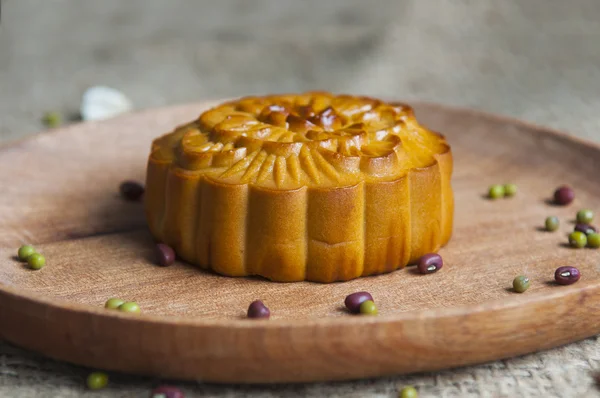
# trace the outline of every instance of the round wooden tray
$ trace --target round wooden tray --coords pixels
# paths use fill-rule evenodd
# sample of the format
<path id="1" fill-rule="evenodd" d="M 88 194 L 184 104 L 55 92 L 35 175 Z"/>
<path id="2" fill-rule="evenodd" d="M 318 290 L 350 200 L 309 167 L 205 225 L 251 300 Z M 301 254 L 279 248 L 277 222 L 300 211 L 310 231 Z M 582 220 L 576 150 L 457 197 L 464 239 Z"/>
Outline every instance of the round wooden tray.
<path id="1" fill-rule="evenodd" d="M 100 369 L 215 382 L 268 383 L 350 379 L 440 369 L 510 357 L 575 341 L 600 332 L 600 250 L 570 249 L 565 243 L 578 207 L 594 207 L 600 194 L 600 148 L 551 131 L 475 112 L 430 105 L 416 105 L 417 117 L 430 127 L 444 133 L 452 144 L 455 160 L 454 186 L 456 205 L 454 238 L 442 251 L 446 264 L 440 272 L 422 277 L 409 268 L 389 274 L 333 284 L 298 283 L 284 284 L 249 278 L 229 278 L 207 273 L 181 262 L 167 269 L 154 265 L 152 239 L 145 226 L 141 203 L 126 202 L 117 195 L 118 184 L 125 179 L 143 180 L 151 139 L 194 117 L 214 102 L 141 112 L 101 123 L 80 124 L 46 133 L 0 148 L 0 336 L 8 341 L 55 358 Z M 344 296 L 359 289 L 372 292 L 381 314 L 377 317 L 352 316 L 343 310 Z M 46 268 L 33 272 L 14 259 L 19 244 L 33 242 L 47 258 Z M 553 207 L 547 202 L 555 187 L 566 182 L 576 188 L 577 200 L 569 207 Z M 138 316 L 103 309 L 105 299 L 115 296 L 138 301 L 144 312 Z M 484 198 L 490 183 L 516 182 L 521 190 L 515 198 L 493 201 Z M 552 283 L 555 267 L 574 264 L 583 272 L 580 282 L 569 287 Z M 245 320 L 247 306 L 254 299 L 263 299 L 273 313 L 270 321 Z M 513 278 L 521 273 L 530 276 L 531 288 L 522 295 L 510 290 Z M 559 232 L 549 233 L 540 230 L 546 216 L 557 215 L 563 221 Z"/>

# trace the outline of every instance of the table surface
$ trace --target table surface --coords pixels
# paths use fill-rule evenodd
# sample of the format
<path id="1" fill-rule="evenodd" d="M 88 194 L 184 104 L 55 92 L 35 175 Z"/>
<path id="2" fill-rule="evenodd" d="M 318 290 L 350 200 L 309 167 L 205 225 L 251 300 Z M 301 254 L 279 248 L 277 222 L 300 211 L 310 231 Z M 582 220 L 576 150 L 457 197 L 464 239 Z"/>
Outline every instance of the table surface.
<path id="1" fill-rule="evenodd" d="M 57 111 L 74 121 L 84 89 L 101 83 L 122 90 L 139 109 L 237 95 L 318 89 L 442 103 L 473 108 L 514 117 L 563 130 L 586 139 L 600 141 L 600 3 L 596 0 L 467 1 L 438 2 L 379 0 L 376 7 L 363 0 L 303 0 L 222 0 L 218 2 L 186 0 L 105 0 L 101 2 L 70 0 L 3 0 L 0 27 L 0 143 L 21 138 L 42 130 L 41 118 L 45 111 Z M 588 397 L 600 396 L 592 377 L 600 366 L 600 351 L 597 337 L 564 347 L 515 359 L 442 372 L 353 382 L 271 386 L 210 385 L 203 383 L 178 383 L 189 397 L 393 397 L 404 384 L 417 385 L 422 397 Z M 0 397 L 76 397 L 85 395 L 84 381 L 89 369 L 60 363 L 0 342 Z M 113 374 L 109 388 L 93 394 L 98 397 L 144 397 L 159 380 Z"/>

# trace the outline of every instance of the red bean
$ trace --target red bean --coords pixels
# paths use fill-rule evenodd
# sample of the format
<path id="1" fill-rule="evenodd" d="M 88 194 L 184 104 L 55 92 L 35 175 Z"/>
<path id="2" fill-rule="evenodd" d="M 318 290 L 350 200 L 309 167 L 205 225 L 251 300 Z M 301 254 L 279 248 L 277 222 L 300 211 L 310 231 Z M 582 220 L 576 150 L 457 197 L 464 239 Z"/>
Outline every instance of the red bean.
<path id="1" fill-rule="evenodd" d="M 144 192 L 144 187 L 137 182 L 133 181 L 125 181 L 121 183 L 119 189 L 121 194 L 123 198 L 127 200 L 134 201 L 138 201 L 142 196 Z"/>
<path id="2" fill-rule="evenodd" d="M 349 295 L 345 298 L 345 305 L 350 312 L 355 313 L 360 313 L 360 305 L 364 302 L 369 300 L 374 301 L 372 296 L 369 292 L 361 291 L 360 292 L 356 292 Z"/>
<path id="3" fill-rule="evenodd" d="M 247 314 L 248 318 L 264 318 L 266 319 L 270 317 L 270 311 L 264 304 L 261 300 L 256 300 L 251 303 L 248 309 Z"/>
<path id="4" fill-rule="evenodd" d="M 438 254 L 434 253 L 430 253 L 424 255 L 418 260 L 417 267 L 420 273 L 424 274 L 428 274 L 436 272 L 443 267 L 443 261 L 442 257 Z"/>
<path id="5" fill-rule="evenodd" d="M 568 205 L 574 200 L 575 196 L 573 189 L 567 186 L 561 186 L 555 191 L 554 196 L 554 200 L 556 204 L 561 205 Z"/>
<path id="6" fill-rule="evenodd" d="M 184 394 L 181 390 L 176 387 L 172 386 L 168 386 L 160 386 L 154 389 L 151 393 L 150 398 L 185 398 Z"/>
<path id="7" fill-rule="evenodd" d="M 577 268 L 570 266 L 564 266 L 556 269 L 555 274 L 555 280 L 558 284 L 563 285 L 569 285 L 574 283 L 579 280 L 581 275 L 579 270 Z"/>
<path id="8" fill-rule="evenodd" d="M 160 243 L 156 245 L 156 250 L 158 261 L 161 266 L 168 266 L 172 264 L 175 260 L 176 255 L 173 249 L 169 246 L 165 244 Z"/>
<path id="9" fill-rule="evenodd" d="M 574 229 L 574 231 L 578 231 L 586 234 L 586 235 L 593 232 L 597 232 L 597 229 L 593 226 L 589 224 L 579 223 L 577 223 Z"/>

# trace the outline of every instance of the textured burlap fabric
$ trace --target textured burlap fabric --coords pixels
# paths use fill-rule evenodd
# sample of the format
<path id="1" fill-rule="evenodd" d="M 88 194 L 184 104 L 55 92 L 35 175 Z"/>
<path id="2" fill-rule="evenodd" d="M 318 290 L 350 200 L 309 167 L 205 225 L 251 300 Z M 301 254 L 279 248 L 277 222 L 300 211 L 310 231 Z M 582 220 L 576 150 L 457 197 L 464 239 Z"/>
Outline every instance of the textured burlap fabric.
<path id="1" fill-rule="evenodd" d="M 215 1 L 171 0 L 3 0 L 0 28 L 0 141 L 17 139 L 41 130 L 40 118 L 45 111 L 55 110 L 69 116 L 77 113 L 82 92 L 90 85 L 102 84 L 121 89 L 140 108 L 244 94 L 321 89 L 432 101 L 481 109 L 565 130 L 587 139 L 600 139 L 600 0 L 471 0 L 440 1 L 348 0 L 273 1 L 261 0 Z M 353 382 L 282 386 L 220 386 L 197 383 L 179 383 L 189 397 L 392 397 L 403 384 L 417 385 L 423 397 L 600 397 L 591 375 L 600 365 L 600 351 L 597 337 L 550 351 L 484 365 L 429 374 Z M 85 395 L 84 378 L 89 370 L 56 362 L 0 342 L 0 397 L 76 397 Z M 114 374 L 109 389 L 92 394 L 98 397 L 144 397 L 158 381 Z"/>

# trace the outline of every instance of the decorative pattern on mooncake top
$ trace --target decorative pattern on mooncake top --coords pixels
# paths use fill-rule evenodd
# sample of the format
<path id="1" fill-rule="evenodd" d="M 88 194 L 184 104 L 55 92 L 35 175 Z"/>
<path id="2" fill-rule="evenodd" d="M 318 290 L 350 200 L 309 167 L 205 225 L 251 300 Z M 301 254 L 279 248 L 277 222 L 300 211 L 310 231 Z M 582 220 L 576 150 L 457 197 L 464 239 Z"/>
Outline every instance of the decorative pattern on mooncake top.
<path id="1" fill-rule="evenodd" d="M 327 282 L 392 271 L 425 253 L 436 250 L 451 237 L 453 202 L 450 181 L 452 162 L 451 150 L 443 137 L 418 124 L 410 107 L 399 103 L 387 103 L 373 98 L 322 93 L 244 98 L 224 103 L 203 113 L 197 120 L 179 127 L 153 143 L 148 165 L 146 207 L 150 228 L 157 239 L 174 247 L 180 258 L 228 276 L 259 275 L 277 281 L 309 280 Z"/>

